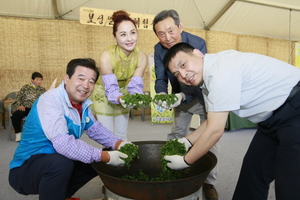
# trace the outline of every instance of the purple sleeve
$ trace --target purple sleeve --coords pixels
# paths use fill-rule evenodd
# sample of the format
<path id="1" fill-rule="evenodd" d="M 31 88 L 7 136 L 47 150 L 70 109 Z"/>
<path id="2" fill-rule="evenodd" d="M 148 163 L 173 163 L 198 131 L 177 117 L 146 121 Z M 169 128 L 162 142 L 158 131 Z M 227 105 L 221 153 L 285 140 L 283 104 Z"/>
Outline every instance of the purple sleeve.
<path id="1" fill-rule="evenodd" d="M 105 90 L 106 95 L 108 99 L 108 101 L 114 104 L 119 104 L 118 97 L 123 95 L 124 94 L 120 93 L 119 86 L 115 74 L 107 74 L 109 75 L 104 75 L 101 77 Z"/>
<path id="2" fill-rule="evenodd" d="M 53 139 L 52 141 L 54 149 L 60 154 L 72 160 L 80 161 L 86 163 L 91 163 L 94 161 L 99 162 L 101 159 L 101 154 L 102 150 L 92 146 L 81 140 L 76 138 L 72 135 L 65 134 L 61 134 Z M 87 130 L 87 135 L 92 139 L 96 141 L 106 147 L 109 148 L 115 149 L 115 145 L 117 141 L 122 140 L 113 134 L 98 121 L 94 121 L 96 122 Z"/>
<path id="3" fill-rule="evenodd" d="M 134 94 L 136 93 L 140 94 L 144 94 L 143 90 L 144 88 L 144 83 L 142 77 L 134 76 L 131 80 L 128 85 L 128 91 L 130 94 Z"/>
<path id="4" fill-rule="evenodd" d="M 79 139 L 75 139 L 74 135 L 62 134 L 54 138 L 52 141 L 54 149 L 60 154 L 72 160 L 80 161 L 84 163 L 91 163 L 94 161 L 99 162 L 101 159 L 101 154 L 102 150 L 89 145 L 83 141 Z"/>
<path id="5" fill-rule="evenodd" d="M 112 133 L 98 121 L 95 121 L 93 125 L 88 129 L 86 134 L 88 135 L 90 139 L 94 140 L 105 147 L 115 149 L 115 145 L 117 141 L 122 140 Z"/>

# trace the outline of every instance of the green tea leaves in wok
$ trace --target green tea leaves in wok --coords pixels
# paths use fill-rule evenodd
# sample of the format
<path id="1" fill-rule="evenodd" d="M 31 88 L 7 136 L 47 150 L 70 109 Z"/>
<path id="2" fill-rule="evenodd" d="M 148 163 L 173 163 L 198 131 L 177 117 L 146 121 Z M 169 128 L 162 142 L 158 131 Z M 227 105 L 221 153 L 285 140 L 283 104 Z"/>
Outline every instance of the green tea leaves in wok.
<path id="1" fill-rule="evenodd" d="M 128 143 L 126 144 L 119 149 L 120 152 L 124 153 L 129 156 L 128 157 L 122 160 L 126 161 L 125 162 L 125 165 L 129 168 L 131 165 L 132 160 L 135 158 L 139 158 L 138 150 L 138 146 L 134 144 L 130 143 Z"/>
<path id="2" fill-rule="evenodd" d="M 126 175 L 120 178 L 124 179 L 136 181 L 169 181 L 179 179 L 183 177 L 184 173 L 187 173 L 189 169 L 179 170 L 173 170 L 167 167 L 167 161 L 163 158 L 167 155 L 179 155 L 183 156 L 186 153 L 184 144 L 178 142 L 178 139 L 174 139 L 176 140 L 171 140 L 166 142 L 161 148 L 160 151 L 161 155 L 162 171 L 155 177 L 150 177 L 141 170 L 140 169 L 139 174 L 131 175 Z"/>

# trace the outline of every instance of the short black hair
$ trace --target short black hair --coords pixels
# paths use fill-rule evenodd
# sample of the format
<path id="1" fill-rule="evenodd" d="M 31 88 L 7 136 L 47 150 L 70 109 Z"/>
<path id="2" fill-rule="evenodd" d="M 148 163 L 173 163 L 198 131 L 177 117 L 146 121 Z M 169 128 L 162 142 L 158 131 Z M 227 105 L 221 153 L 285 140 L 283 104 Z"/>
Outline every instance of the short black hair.
<path id="1" fill-rule="evenodd" d="M 96 74 L 96 80 L 94 81 L 97 81 L 99 76 L 99 71 L 97 67 L 96 68 L 96 64 L 95 60 L 94 60 L 90 58 L 78 58 L 71 60 L 68 64 L 66 70 L 66 75 L 67 73 L 70 79 L 74 73 L 77 66 L 82 66 L 93 70 Z"/>
<path id="2" fill-rule="evenodd" d="M 33 72 L 31 78 L 33 81 L 35 78 L 39 78 L 43 79 L 43 77 L 41 73 L 37 72 Z"/>
<path id="3" fill-rule="evenodd" d="M 172 58 L 175 57 L 178 52 L 184 52 L 188 54 L 192 53 L 195 48 L 192 46 L 190 44 L 181 42 L 182 43 L 178 43 L 172 46 L 166 53 L 163 60 L 163 64 L 168 72 L 169 70 L 168 66 Z"/>

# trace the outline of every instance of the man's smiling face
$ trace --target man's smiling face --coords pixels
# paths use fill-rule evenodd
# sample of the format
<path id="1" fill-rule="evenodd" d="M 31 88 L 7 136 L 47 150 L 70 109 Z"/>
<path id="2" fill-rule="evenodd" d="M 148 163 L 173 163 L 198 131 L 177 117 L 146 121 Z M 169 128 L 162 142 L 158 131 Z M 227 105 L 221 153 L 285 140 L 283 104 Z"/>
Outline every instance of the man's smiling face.
<path id="1" fill-rule="evenodd" d="M 187 85 L 196 86 L 202 85 L 203 83 L 203 55 L 199 50 L 195 49 L 194 49 L 192 53 L 186 53 L 182 51 L 178 52 L 170 61 L 168 67 L 171 73 L 181 82 Z"/>
<path id="2" fill-rule="evenodd" d="M 70 77 L 66 75 L 64 80 L 65 84 L 65 88 L 68 94 L 70 100 L 74 103 L 80 103 L 87 99 L 91 94 L 94 88 L 96 78 L 96 74 L 93 70 L 86 67 L 81 66 L 77 66 L 73 75 Z"/>
<path id="3" fill-rule="evenodd" d="M 161 44 L 162 45 L 166 48 L 168 49 L 172 47 L 174 45 L 180 42 L 181 42 L 182 38 L 181 39 L 181 34 L 183 30 L 182 25 L 182 23 L 179 24 L 179 26 L 176 25 L 173 18 L 169 17 L 159 22 L 155 25 L 156 35 L 158 38 Z"/>

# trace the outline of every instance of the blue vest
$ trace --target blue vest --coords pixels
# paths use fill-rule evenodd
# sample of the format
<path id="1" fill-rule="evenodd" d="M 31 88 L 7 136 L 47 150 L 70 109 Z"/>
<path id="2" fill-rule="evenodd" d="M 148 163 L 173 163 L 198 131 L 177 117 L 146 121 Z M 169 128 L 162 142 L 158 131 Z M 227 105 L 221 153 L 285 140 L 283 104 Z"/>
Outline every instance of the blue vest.
<path id="1" fill-rule="evenodd" d="M 39 97 L 33 105 L 30 112 L 27 117 L 22 133 L 22 140 L 20 141 L 9 167 L 10 169 L 21 166 L 25 161 L 29 159 L 31 155 L 40 154 L 42 153 L 47 154 L 57 153 L 53 146 L 51 141 L 45 135 L 39 118 L 38 111 L 38 103 L 40 99 Z M 67 123 L 68 129 L 68 135 L 74 135 L 75 138 L 78 139 L 82 136 L 83 132 L 91 126 L 94 122 L 91 120 L 85 120 L 88 116 L 89 112 L 88 105 L 84 104 L 82 111 L 82 119 L 80 125 L 74 123 L 74 121 L 71 117 L 64 115 Z M 68 108 L 67 106 L 64 106 L 64 109 L 68 109 L 68 112 L 77 112 L 77 110 Z M 73 114 L 72 116 L 77 116 Z M 68 113 L 63 111 L 61 112 Z"/>

